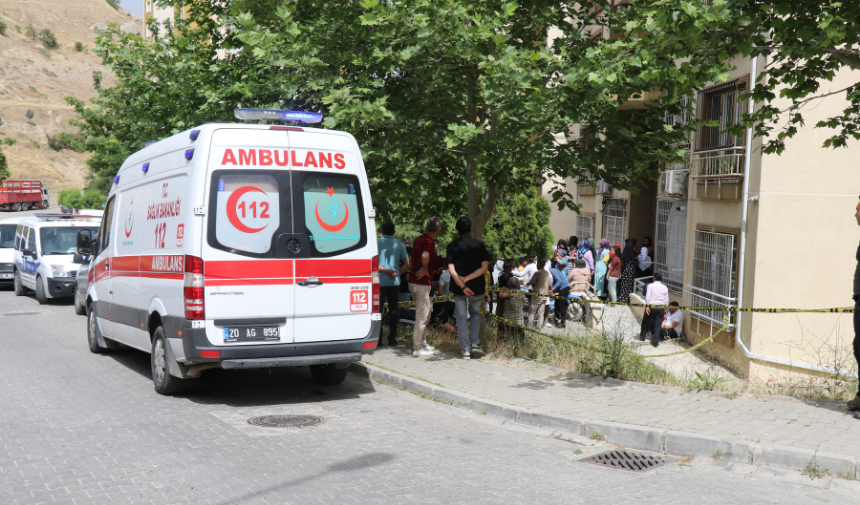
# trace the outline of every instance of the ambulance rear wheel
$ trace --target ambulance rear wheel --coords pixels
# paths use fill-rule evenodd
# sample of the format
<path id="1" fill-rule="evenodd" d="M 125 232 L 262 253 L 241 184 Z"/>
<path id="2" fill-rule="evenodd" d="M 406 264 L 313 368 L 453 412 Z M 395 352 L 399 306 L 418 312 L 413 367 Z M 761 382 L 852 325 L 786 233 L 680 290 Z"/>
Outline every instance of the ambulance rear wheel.
<path id="1" fill-rule="evenodd" d="M 16 296 L 25 296 L 27 293 L 27 289 L 23 285 L 20 278 L 20 273 L 16 271 L 13 281 L 14 292 Z"/>
<path id="2" fill-rule="evenodd" d="M 88 347 L 91 352 L 97 354 L 104 353 L 106 349 L 102 347 L 98 344 L 98 325 L 95 312 L 94 307 L 90 307 L 88 316 L 87 333 Z"/>
<path id="3" fill-rule="evenodd" d="M 315 383 L 322 385 L 337 385 L 342 383 L 345 379 L 348 372 L 348 368 L 335 368 L 335 364 L 325 364 L 323 365 L 311 365 L 310 369 L 312 377 Z"/>
<path id="4" fill-rule="evenodd" d="M 169 371 L 167 351 L 167 344 L 163 328 L 160 326 L 154 331 L 152 343 L 151 362 L 152 377 L 156 392 L 163 395 L 171 395 L 181 390 L 184 384 L 182 380 L 170 375 Z"/>
<path id="5" fill-rule="evenodd" d="M 48 303 L 48 299 L 45 293 L 44 284 L 42 279 L 39 275 L 36 279 L 35 294 L 36 299 L 40 305 L 44 305 Z"/>

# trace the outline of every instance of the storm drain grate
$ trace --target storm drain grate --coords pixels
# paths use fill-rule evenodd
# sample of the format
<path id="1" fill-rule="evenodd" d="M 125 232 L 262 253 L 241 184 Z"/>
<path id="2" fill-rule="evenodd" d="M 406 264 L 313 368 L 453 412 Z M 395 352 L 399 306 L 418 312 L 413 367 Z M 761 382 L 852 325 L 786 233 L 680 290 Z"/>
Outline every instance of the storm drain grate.
<path id="1" fill-rule="evenodd" d="M 264 415 L 266 416 L 251 417 L 247 422 L 252 425 L 263 427 L 282 428 L 304 428 L 316 426 L 324 422 L 324 418 L 306 415 Z"/>
<path id="2" fill-rule="evenodd" d="M 639 472 L 646 471 L 663 465 L 667 463 L 667 459 L 658 456 L 621 450 L 614 450 L 582 459 L 581 461 L 608 467 Z"/>
<path id="3" fill-rule="evenodd" d="M 6 316 L 17 316 L 30 315 L 34 315 L 41 314 L 38 312 L 13 312 L 11 313 L 5 313 L 1 315 Z"/>

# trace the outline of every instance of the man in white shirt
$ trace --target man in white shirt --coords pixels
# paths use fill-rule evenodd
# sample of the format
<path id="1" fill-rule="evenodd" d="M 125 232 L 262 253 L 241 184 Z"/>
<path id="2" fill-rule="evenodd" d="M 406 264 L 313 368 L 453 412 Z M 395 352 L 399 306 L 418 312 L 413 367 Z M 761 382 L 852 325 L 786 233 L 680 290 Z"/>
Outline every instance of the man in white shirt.
<path id="1" fill-rule="evenodd" d="M 640 332 L 640 340 L 644 342 L 647 330 L 652 329 L 652 347 L 658 347 L 661 333 L 661 328 L 664 317 L 665 309 L 646 308 Z M 648 284 L 646 294 L 646 305 L 652 305 L 665 306 L 669 304 L 668 295 L 668 288 L 662 282 L 662 276 L 660 272 L 654 274 L 652 283 Z"/>
<path id="2" fill-rule="evenodd" d="M 667 309 L 662 325 L 662 335 L 669 339 L 678 339 L 684 319 L 683 311 L 680 310 L 678 303 L 673 301 L 669 303 L 669 309 Z"/>

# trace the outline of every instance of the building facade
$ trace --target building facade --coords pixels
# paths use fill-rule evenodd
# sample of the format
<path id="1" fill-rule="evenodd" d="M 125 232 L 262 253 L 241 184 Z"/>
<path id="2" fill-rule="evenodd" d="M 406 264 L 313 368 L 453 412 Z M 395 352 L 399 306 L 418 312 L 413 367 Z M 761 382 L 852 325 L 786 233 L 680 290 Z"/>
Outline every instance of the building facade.
<path id="1" fill-rule="evenodd" d="M 150 29 L 147 24 L 149 18 L 155 18 L 162 27 L 165 21 L 175 24 L 176 19 L 184 19 L 188 9 L 187 7 L 178 11 L 173 6 L 162 6 L 158 4 L 157 0 L 143 0 L 143 7 L 144 28 L 143 33 L 144 39 L 149 40 L 153 39 L 155 35 Z"/>
<path id="2" fill-rule="evenodd" d="M 738 59 L 728 82 L 711 84 L 690 98 L 697 118 L 715 120 L 720 126 L 699 128 L 681 148 L 687 150 L 686 163 L 665 167 L 659 181 L 640 181 L 637 194 L 612 188 L 601 181 L 564 181 L 581 206 L 581 213 L 554 210 L 550 224 L 557 239 L 586 235 L 624 245 L 624 239 L 652 237 L 655 247 L 655 271 L 661 272 L 672 299 L 684 306 L 705 308 L 686 311 L 684 329 L 688 341 L 695 343 L 719 334 L 704 350 L 747 378 L 776 382 L 798 373 L 818 375 L 857 371 L 850 345 L 853 339 L 852 314 L 824 314 L 734 313 L 728 308 L 815 308 L 852 307 L 852 282 L 860 230 L 853 216 L 860 192 L 860 142 L 850 142 L 848 148 L 830 149 L 821 146 L 833 130 L 813 128 L 818 121 L 840 114 L 849 103 L 839 94 L 811 102 L 803 111 L 806 126 L 793 138 L 788 140 L 783 155 L 761 153 L 762 140 L 751 135 L 731 136 L 725 127 L 738 121 L 750 102 L 738 99 L 768 62 L 763 56 L 756 60 Z M 846 71 L 822 87 L 821 93 L 844 88 L 857 80 Z M 688 121 L 690 117 L 666 117 L 668 123 Z M 788 100 L 774 105 L 788 106 Z M 721 332 L 725 320 L 730 325 Z"/>

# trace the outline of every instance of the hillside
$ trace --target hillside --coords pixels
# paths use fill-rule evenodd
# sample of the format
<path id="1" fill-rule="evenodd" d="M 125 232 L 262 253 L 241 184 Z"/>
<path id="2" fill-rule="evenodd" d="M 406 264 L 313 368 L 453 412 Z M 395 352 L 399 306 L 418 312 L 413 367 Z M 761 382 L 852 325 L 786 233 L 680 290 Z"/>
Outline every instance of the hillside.
<path id="1" fill-rule="evenodd" d="M 97 34 L 91 27 L 97 23 L 134 23 L 126 27 L 139 33 L 143 20 L 120 10 L 115 10 L 104 0 L 1 0 L 0 5 L 0 18 L 7 26 L 5 36 L 0 36 L 0 128 L 0 141 L 9 138 L 18 142 L 12 146 L 4 144 L 3 149 L 7 156 L 12 178 L 39 178 L 53 191 L 65 187 L 82 188 L 86 172 L 85 161 L 88 155 L 67 150 L 53 151 L 48 148 L 46 135 L 55 135 L 61 131 L 76 132 L 76 128 L 68 124 L 68 120 L 77 116 L 64 100 L 65 96 L 72 95 L 88 102 L 93 95 L 93 71 L 101 69 L 104 73 L 103 85 L 112 86 L 111 74 L 100 67 L 100 59 L 91 52 Z M 42 43 L 25 36 L 29 25 L 38 33 L 47 28 L 55 32 L 59 48 L 47 50 Z M 75 42 L 81 42 L 86 48 L 82 53 L 75 50 Z M 29 109 L 34 110 L 34 117 L 28 120 L 25 113 Z"/>

